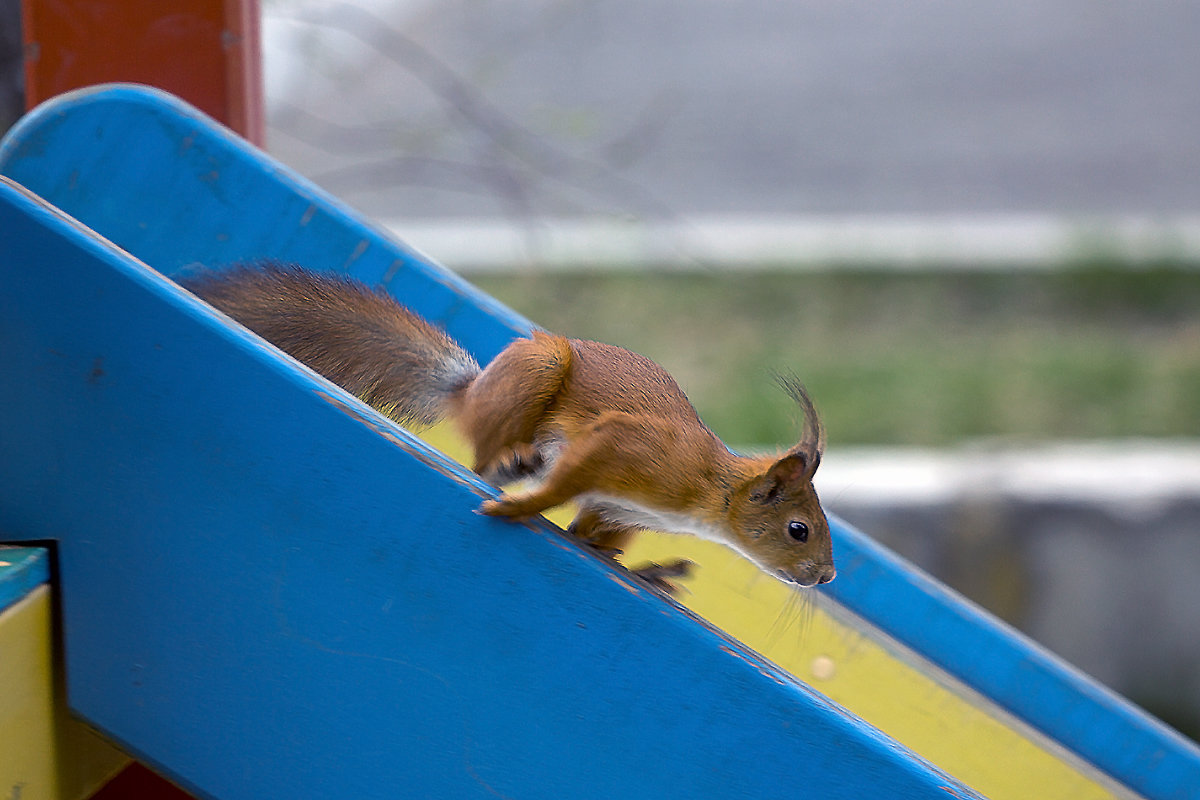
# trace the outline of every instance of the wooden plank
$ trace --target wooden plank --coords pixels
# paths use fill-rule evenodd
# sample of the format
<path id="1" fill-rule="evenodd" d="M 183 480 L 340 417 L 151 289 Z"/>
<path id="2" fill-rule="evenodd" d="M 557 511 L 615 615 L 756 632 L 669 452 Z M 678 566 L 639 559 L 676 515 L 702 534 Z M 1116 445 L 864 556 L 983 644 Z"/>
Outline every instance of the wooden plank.
<path id="1" fill-rule="evenodd" d="M 7 260 L 24 268 L 0 272 L 7 363 L 29 380 L 0 385 L 0 446 L 13 457 L 0 464 L 0 528 L 19 538 L 58 539 L 71 707 L 132 752 L 198 795 L 226 798 L 326 795 L 464 797 L 764 796 L 796 780 L 821 798 L 859 798 L 883 786 L 897 797 L 979 796 L 887 737 L 544 524 L 521 526 L 478 515 L 474 508 L 493 490 L 348 395 L 290 360 L 140 263 L 7 182 L 0 184 L 0 237 Z"/>
<path id="2" fill-rule="evenodd" d="M 371 284 L 381 284 L 423 316 L 448 328 L 482 363 L 490 360 L 512 337 L 528 332 L 532 324 L 458 277 L 387 236 L 318 187 L 275 162 L 192 107 L 171 96 L 145 87 L 117 86 L 71 92 L 25 116 L 0 141 L 0 171 L 163 273 L 174 276 L 202 266 L 212 267 L 267 258 L 305 263 L 313 268 L 347 272 Z"/>
<path id="3" fill-rule="evenodd" d="M 57 800 L 58 792 L 53 715 L 50 627 L 50 588 L 43 583 L 32 592 L 24 592 L 0 614 L 0 792 L 0 796 L 30 798 L 37 800 Z"/>
<path id="4" fill-rule="evenodd" d="M 128 757 L 67 713 L 55 651 L 52 591 L 43 581 L 0 613 L 0 796 L 23 800 L 81 800 L 91 795 L 128 762 Z"/>

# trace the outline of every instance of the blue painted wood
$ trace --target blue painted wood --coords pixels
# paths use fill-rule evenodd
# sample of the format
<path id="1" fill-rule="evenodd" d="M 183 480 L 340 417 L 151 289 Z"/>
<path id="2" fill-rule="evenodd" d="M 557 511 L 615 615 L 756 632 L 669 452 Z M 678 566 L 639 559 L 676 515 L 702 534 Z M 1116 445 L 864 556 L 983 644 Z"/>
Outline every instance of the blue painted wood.
<path id="1" fill-rule="evenodd" d="M 198 264 L 219 264 L 265 256 L 299 261 L 310 266 L 346 270 L 369 282 L 382 282 L 401 299 L 442 323 L 484 362 L 510 338 L 528 331 L 530 324 L 419 255 L 390 240 L 333 199 L 175 99 L 150 90 L 112 87 L 72 94 L 40 108 L 20 123 L 0 145 L 0 173 L 12 175 L 162 271 L 172 275 Z M 827 588 L 837 600 L 1115 778 L 1150 798 L 1200 798 L 1200 756 L 1189 742 L 853 530 L 834 521 L 840 578 Z"/>
<path id="2" fill-rule="evenodd" d="M 474 513 L 487 487 L 351 397 L 258 340 L 164 278 L 7 182 L 0 184 L 0 299 L 5 310 L 0 338 L 6 372 L 23 380 L 0 382 L 0 530 L 19 539 L 58 539 L 70 704 L 76 712 L 201 796 L 225 799 L 270 797 L 765 797 L 783 793 L 825 798 L 977 796 L 805 686 L 544 525 L 515 525 Z"/>
<path id="3" fill-rule="evenodd" d="M 49 553 L 45 548 L 31 547 L 10 547 L 0 546 L 0 613 L 26 595 L 35 588 L 49 580 Z"/>
<path id="4" fill-rule="evenodd" d="M 489 361 L 512 337 L 528 333 L 531 323 L 448 271 L 383 233 L 323 190 L 270 159 L 241 138 L 178 98 L 143 86 L 113 85 L 73 91 L 43 105 L 17 122 L 0 143 L 0 172 L 25 186 L 167 276 L 265 258 L 302 262 L 310 268 L 348 273 L 372 285 L 384 284 L 398 299 L 445 328 L 482 362 Z"/>

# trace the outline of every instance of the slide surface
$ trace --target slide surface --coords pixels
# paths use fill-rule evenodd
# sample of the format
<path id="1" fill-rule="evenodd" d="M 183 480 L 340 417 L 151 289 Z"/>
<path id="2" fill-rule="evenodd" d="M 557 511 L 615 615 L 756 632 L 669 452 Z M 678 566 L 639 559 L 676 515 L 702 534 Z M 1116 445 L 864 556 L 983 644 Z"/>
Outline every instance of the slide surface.
<path id="1" fill-rule="evenodd" d="M 834 524 L 839 576 L 817 605 L 840 633 L 803 669 L 779 667 L 571 542 L 549 524 L 517 525 L 481 517 L 473 509 L 493 491 L 449 459 L 201 303 L 164 277 L 245 260 L 275 258 L 348 273 L 389 290 L 487 360 L 530 324 L 420 255 L 385 237 L 334 200 L 177 100 L 150 90 L 120 85 L 66 95 L 34 111 L 0 145 L 0 297 L 6 311 L 0 339 L 11 372 L 25 379 L 2 384 L 0 539 L 57 541 L 71 707 L 127 749 L 204 796 L 224 798 L 316 794 L 513 797 L 768 796 L 783 788 L 813 797 L 1200 797 L 1200 759 L 1193 745 L 842 524 Z M 881 710 L 902 732 L 854 707 L 862 687 L 902 674 L 900 710 Z M 706 613 L 710 621 L 735 608 L 726 601 Z"/>

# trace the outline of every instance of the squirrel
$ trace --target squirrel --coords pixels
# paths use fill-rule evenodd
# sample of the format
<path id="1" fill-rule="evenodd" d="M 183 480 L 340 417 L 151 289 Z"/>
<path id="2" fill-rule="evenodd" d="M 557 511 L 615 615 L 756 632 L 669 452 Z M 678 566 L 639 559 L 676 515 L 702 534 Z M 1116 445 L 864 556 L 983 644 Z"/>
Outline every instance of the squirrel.
<path id="1" fill-rule="evenodd" d="M 208 272 L 180 281 L 185 288 L 389 417 L 401 423 L 431 424 L 448 417 L 474 449 L 474 472 L 497 486 L 532 477 L 534 486 L 484 501 L 481 513 L 520 520 L 573 500 L 580 510 L 567 531 L 601 551 L 617 556 L 638 531 L 648 529 L 696 536 L 729 546 L 776 579 L 802 587 L 825 583 L 836 576 L 828 523 L 812 482 L 824 449 L 824 431 L 809 395 L 796 380 L 779 381 L 801 408 L 806 423 L 799 444 L 777 456 L 736 455 L 705 425 L 677 383 L 655 362 L 623 348 L 534 330 L 528 338 L 516 338 L 484 368 L 452 338 L 383 292 L 350 278 L 273 262 Z M 670 592 L 676 589 L 668 578 L 687 576 L 692 562 L 683 560 L 633 571 Z"/>

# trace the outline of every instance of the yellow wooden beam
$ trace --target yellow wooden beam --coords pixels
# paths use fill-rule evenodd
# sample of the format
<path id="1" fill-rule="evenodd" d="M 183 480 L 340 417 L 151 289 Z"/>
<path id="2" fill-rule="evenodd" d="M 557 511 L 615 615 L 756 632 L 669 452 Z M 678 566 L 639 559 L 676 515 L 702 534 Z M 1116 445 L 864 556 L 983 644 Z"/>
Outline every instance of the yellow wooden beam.
<path id="1" fill-rule="evenodd" d="M 760 573 L 756 568 L 715 544 L 662 534 L 643 536 L 627 555 L 628 562 L 687 557 L 701 565 L 683 600 L 688 607 L 953 776 L 995 800 L 1047 797 L 1097 800 L 1135 796 L 1091 766 L 847 610 L 816 593 L 799 592 Z"/>
<path id="2" fill-rule="evenodd" d="M 52 599 L 49 585 L 42 584 L 0 613 L 0 798 L 26 800 L 78 800 L 85 799 L 128 763 L 130 759 L 85 725 L 68 715 L 55 663 L 52 630 Z"/>

